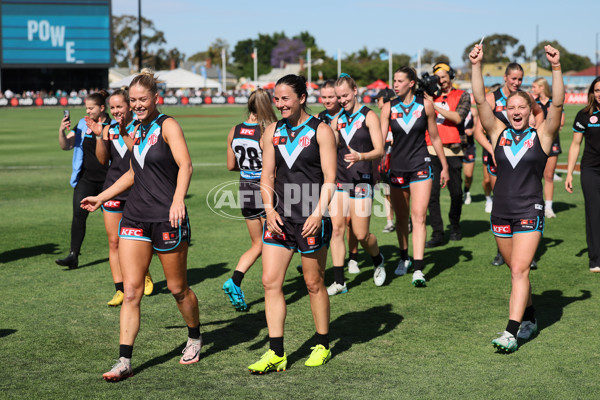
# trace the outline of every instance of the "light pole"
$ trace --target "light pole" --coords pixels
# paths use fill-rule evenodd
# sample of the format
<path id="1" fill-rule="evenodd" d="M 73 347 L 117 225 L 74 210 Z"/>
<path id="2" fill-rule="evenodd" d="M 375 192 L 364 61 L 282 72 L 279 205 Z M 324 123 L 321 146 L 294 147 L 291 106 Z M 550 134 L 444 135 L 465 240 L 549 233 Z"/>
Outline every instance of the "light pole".
<path id="1" fill-rule="evenodd" d="M 139 73 L 142 69 L 142 23 L 141 4 L 141 0 L 138 0 L 138 27 L 139 37 L 137 53 L 138 53 L 138 71 Z"/>

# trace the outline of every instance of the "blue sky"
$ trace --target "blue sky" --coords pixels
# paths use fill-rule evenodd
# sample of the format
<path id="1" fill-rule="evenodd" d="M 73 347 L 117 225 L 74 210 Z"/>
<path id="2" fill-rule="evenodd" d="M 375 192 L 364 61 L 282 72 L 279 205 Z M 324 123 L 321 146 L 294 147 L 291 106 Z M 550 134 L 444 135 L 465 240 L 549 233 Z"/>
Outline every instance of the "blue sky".
<path id="1" fill-rule="evenodd" d="M 595 62 L 596 36 L 599 31 L 600 1 L 588 0 L 565 1 L 548 0 L 544 1 L 509 0 L 500 2 L 464 0 L 445 1 L 425 0 L 375 0 L 310 0 L 287 2 L 267 0 L 242 1 L 238 0 L 207 1 L 203 0 L 142 0 L 142 14 L 153 21 L 156 27 L 165 33 L 168 48 L 176 47 L 188 56 L 206 49 L 218 36 L 228 41 L 231 50 L 239 40 L 257 37 L 258 33 L 284 32 L 290 37 L 302 31 L 309 31 L 316 39 L 317 45 L 332 56 L 340 49 L 344 53 L 355 52 L 365 46 L 370 50 L 384 47 L 395 53 L 414 55 L 421 49 L 428 48 L 448 55 L 455 67 L 462 65 L 462 52 L 467 45 L 485 35 L 504 33 L 514 36 L 530 51 L 536 44 L 536 25 L 539 25 L 539 40 L 556 40 L 571 52 L 587 56 Z M 112 0 L 113 15 L 130 14 L 137 15 L 137 0 Z"/>

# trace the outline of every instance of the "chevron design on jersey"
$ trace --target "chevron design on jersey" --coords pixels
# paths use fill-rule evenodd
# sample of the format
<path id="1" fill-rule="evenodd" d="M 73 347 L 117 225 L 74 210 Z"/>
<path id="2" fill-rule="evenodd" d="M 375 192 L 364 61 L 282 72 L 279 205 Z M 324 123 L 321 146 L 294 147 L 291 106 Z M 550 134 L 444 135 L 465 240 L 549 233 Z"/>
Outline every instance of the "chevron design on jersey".
<path id="1" fill-rule="evenodd" d="M 424 106 L 413 101 L 411 104 L 407 106 L 402 103 L 399 103 L 391 109 L 391 114 L 397 114 L 401 115 L 401 118 L 395 118 L 395 120 L 400 126 L 407 136 L 418 119 L 424 111 Z"/>
<path id="2" fill-rule="evenodd" d="M 112 139 L 111 141 L 121 158 L 123 158 L 128 150 L 126 145 L 123 139 L 120 134 L 118 129 L 110 128 L 109 131 L 110 136 L 108 137 L 118 136 L 118 138 L 116 139 Z"/>
<path id="3" fill-rule="evenodd" d="M 142 141 L 141 136 L 140 128 L 136 133 L 136 139 L 140 139 L 140 144 L 133 146 L 133 154 L 140 166 L 144 169 L 144 164 L 145 158 L 150 148 L 156 143 L 158 139 L 161 134 L 161 127 L 155 124 L 150 131 Z"/>
<path id="4" fill-rule="evenodd" d="M 276 146 L 286 163 L 289 169 L 291 169 L 299 155 L 305 147 L 300 145 L 301 139 L 306 138 L 310 141 L 315 136 L 315 131 L 309 127 L 305 125 L 298 132 L 294 140 L 290 140 L 288 133 L 288 129 L 284 126 L 276 130 L 274 134 L 274 138 L 279 137 L 287 137 L 287 140 L 283 143 Z"/>
<path id="5" fill-rule="evenodd" d="M 352 139 L 357 130 L 361 128 L 365 124 L 366 116 L 360 112 L 360 110 L 349 118 L 344 118 L 341 122 L 346 122 L 346 126 L 340 129 L 339 131 L 347 146 L 349 146 Z"/>
<path id="6" fill-rule="evenodd" d="M 505 154 L 514 169 L 518 164 L 528 150 L 532 147 L 537 134 L 535 131 L 529 130 L 523 133 L 523 135 L 518 142 L 509 134 L 510 130 L 505 130 L 502 136 L 503 139 L 511 141 L 510 145 L 506 145 L 502 146 Z"/>

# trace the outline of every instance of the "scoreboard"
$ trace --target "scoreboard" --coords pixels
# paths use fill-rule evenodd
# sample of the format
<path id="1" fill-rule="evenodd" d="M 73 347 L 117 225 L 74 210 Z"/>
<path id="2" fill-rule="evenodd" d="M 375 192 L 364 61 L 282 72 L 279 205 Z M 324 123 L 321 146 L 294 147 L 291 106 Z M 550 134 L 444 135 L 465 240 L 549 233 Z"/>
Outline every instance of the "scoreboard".
<path id="1" fill-rule="evenodd" d="M 109 0 L 0 0 L 1 62 L 3 67 L 109 67 L 111 60 L 112 37 L 111 32 L 111 5 Z"/>

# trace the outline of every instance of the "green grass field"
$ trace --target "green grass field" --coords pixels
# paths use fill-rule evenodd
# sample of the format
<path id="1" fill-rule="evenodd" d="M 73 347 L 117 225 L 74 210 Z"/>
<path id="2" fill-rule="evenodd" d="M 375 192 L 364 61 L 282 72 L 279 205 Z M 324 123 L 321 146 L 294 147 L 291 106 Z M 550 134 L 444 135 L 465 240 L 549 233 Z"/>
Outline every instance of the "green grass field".
<path id="1" fill-rule="evenodd" d="M 538 251 L 539 269 L 531 273 L 534 299 L 541 333 L 510 356 L 495 353 L 490 341 L 506 326 L 510 285 L 509 269 L 489 265 L 496 252 L 482 193 L 480 151 L 472 191 L 474 203 L 463 208 L 463 239 L 425 252 L 427 288 L 415 289 L 410 283 L 410 275 L 396 278 L 393 273 L 399 256 L 395 234 L 383 234 L 384 218 L 374 218 L 370 224 L 385 255 L 388 277 L 384 287 L 374 287 L 370 262 L 361 251 L 361 274 L 347 275 L 350 292 L 331 299 L 331 337 L 334 356 L 327 366 L 315 369 L 305 368 L 314 330 L 307 293 L 301 276 L 290 267 L 284 287 L 288 304 L 285 343 L 289 361 L 287 372 L 255 377 L 246 370 L 268 347 L 260 261 L 248 273 L 242 285 L 251 308 L 248 313 L 236 313 L 220 289 L 250 242 L 243 222 L 213 215 L 206 203 L 206 195 L 216 184 L 238 178 L 225 167 L 225 138 L 230 127 L 245 118 L 241 107 L 164 108 L 163 112 L 177 117 L 185 132 L 195 167 L 187 203 L 193 230 L 188 269 L 189 282 L 199 298 L 204 343 L 201 362 L 187 367 L 178 363 L 187 334 L 156 257 L 150 267 L 156 284 L 155 294 L 142 301 L 142 327 L 134 351 L 134 378 L 111 385 L 100 378 L 118 356 L 119 310 L 106 306 L 114 291 L 109 269 L 107 241 L 100 212 L 90 216 L 79 269 L 70 271 L 56 265 L 54 260 L 68 251 L 71 216 L 72 189 L 69 185 L 71 153 L 61 151 L 56 140 L 62 109 L 0 109 L 0 270 L 2 277 L 0 281 L 0 398 L 104 398 L 108 399 L 219 398 L 312 398 L 319 399 L 358 398 L 571 399 L 598 398 L 600 390 L 594 368 L 600 363 L 598 347 L 600 305 L 595 297 L 600 291 L 600 277 L 588 272 L 583 203 L 578 175 L 573 196 L 565 192 L 562 182 L 557 182 L 555 192 L 556 219 L 547 220 L 545 235 Z M 579 107 L 566 108 L 566 123 L 561 135 L 563 152 L 558 162 L 566 162 L 573 118 Z M 449 199 L 445 190 L 441 201 L 446 222 Z M 74 121 L 83 116 L 83 108 L 72 111 Z M 328 268 L 326 283 L 332 283 L 333 274 Z"/>

